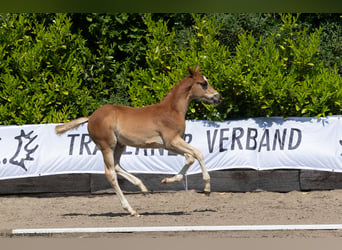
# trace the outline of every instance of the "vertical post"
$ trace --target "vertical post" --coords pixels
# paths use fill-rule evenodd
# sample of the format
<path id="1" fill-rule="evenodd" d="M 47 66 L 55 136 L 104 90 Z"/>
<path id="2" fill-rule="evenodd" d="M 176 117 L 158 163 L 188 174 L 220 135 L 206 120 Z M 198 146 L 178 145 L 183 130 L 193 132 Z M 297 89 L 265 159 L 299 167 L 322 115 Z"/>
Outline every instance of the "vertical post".
<path id="1" fill-rule="evenodd" d="M 188 181 L 187 174 L 185 174 L 185 191 L 188 191 Z"/>

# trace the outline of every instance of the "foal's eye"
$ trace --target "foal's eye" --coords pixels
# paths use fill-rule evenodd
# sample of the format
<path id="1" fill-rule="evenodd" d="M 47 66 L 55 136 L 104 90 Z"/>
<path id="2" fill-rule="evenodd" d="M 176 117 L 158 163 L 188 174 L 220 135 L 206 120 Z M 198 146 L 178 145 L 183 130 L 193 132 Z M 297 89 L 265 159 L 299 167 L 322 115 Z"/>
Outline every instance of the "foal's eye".
<path id="1" fill-rule="evenodd" d="M 206 81 L 202 82 L 199 83 L 204 90 L 206 90 L 208 87 L 208 82 Z"/>

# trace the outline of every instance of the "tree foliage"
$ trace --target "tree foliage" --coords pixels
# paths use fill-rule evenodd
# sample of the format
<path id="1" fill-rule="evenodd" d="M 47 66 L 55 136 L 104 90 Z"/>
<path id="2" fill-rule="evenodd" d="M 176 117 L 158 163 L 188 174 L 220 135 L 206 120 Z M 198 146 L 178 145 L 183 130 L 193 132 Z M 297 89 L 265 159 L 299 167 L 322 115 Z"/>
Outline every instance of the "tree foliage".
<path id="1" fill-rule="evenodd" d="M 143 106 L 160 101 L 173 85 L 187 74 L 187 66 L 201 65 L 202 72 L 223 97 L 223 103 L 216 107 L 202 103 L 191 103 L 187 115 L 187 119 L 201 119 L 220 120 L 261 116 L 320 116 L 341 114 L 342 108 L 342 40 L 341 16 L 336 14 L 305 14 L 299 15 L 279 14 L 135 14 L 119 13 L 113 14 L 10 14 L 0 16 L 0 124 L 18 124 L 60 122 L 88 115 L 102 104 L 111 103 L 135 106 Z"/>

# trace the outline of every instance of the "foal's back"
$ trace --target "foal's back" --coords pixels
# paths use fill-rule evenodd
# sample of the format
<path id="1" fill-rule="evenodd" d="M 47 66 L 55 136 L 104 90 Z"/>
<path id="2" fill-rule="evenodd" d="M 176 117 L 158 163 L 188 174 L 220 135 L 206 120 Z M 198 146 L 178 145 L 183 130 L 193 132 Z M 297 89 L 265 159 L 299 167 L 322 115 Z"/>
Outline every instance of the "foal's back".
<path id="1" fill-rule="evenodd" d="M 180 134 L 184 133 L 184 121 L 176 121 L 179 119 L 172 117 L 172 113 L 168 112 L 160 103 L 140 108 L 107 104 L 98 109 L 89 117 L 88 124 L 88 130 L 91 137 L 99 146 L 101 148 L 113 146 L 117 143 L 137 147 L 147 147 L 151 148 L 160 147 L 164 147 L 166 138 L 164 137 L 168 137 L 167 131 L 173 131 L 171 136 L 175 136 L 175 131 Z"/>

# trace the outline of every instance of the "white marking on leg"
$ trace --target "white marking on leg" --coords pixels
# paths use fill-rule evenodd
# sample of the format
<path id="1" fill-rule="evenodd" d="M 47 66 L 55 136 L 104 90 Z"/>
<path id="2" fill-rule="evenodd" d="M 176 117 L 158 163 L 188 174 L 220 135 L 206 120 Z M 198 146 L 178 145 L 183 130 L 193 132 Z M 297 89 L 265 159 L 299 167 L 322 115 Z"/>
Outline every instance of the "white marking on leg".
<path id="1" fill-rule="evenodd" d="M 187 143 L 181 138 L 180 137 L 175 139 L 172 143 L 171 148 L 172 151 L 176 152 L 185 156 L 187 160 L 187 162 L 180 172 L 180 173 L 170 178 L 164 178 L 161 183 L 169 183 L 182 180 L 184 176 L 189 168 L 193 163 L 195 158 L 197 159 L 200 165 L 202 172 L 204 184 L 204 192 L 209 193 L 210 193 L 211 190 L 210 185 L 210 176 L 205 166 L 204 162 L 204 158 L 201 152 Z"/>

